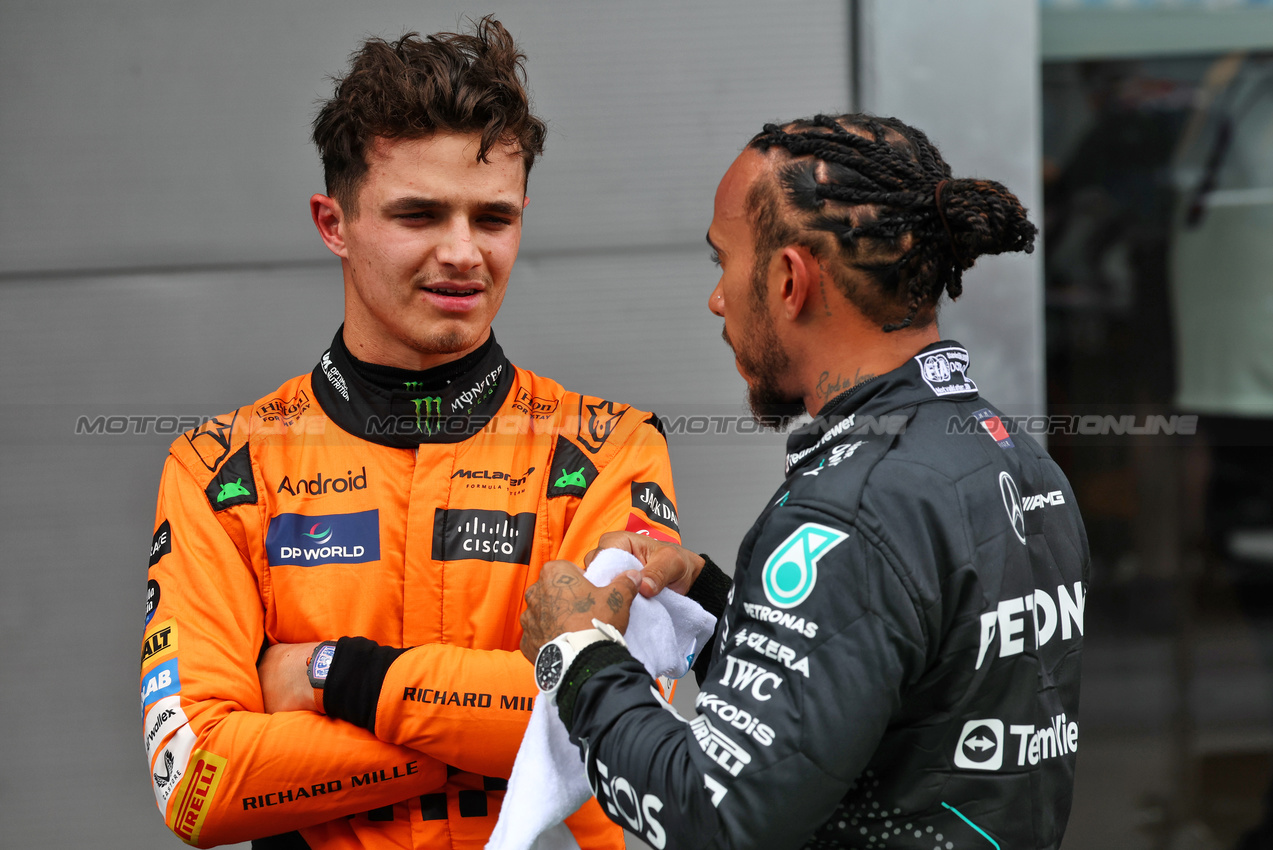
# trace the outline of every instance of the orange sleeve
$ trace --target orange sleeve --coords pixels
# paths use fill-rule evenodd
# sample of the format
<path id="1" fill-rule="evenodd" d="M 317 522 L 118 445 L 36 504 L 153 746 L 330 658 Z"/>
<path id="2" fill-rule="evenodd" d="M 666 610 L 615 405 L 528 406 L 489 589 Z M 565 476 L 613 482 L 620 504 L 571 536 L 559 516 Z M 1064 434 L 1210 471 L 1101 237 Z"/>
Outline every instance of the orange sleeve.
<path id="1" fill-rule="evenodd" d="M 147 617 L 142 649 L 141 690 L 144 744 L 157 803 L 169 827 L 185 842 L 203 847 L 268 836 L 388 805 L 441 787 L 446 779 L 445 766 L 421 753 L 380 740 L 362 728 L 311 712 L 265 713 L 255 664 L 264 642 L 264 613 L 257 577 L 242 552 L 218 520 L 194 477 L 173 457 L 168 458 L 161 483 L 149 569 Z M 254 504 L 226 510 L 255 510 Z"/>
<path id="2" fill-rule="evenodd" d="M 584 556 L 596 547 L 600 535 L 611 531 L 630 530 L 680 544 L 680 531 L 668 447 L 664 437 L 650 422 L 651 417 L 639 424 L 606 465 L 584 495 L 567 528 L 556 557 L 582 566 Z"/>
<path id="3" fill-rule="evenodd" d="M 519 652 L 471 649 L 431 643 L 411 649 L 393 661 L 385 675 L 376 708 L 375 731 L 381 740 L 410 747 L 457 768 L 489 776 L 508 777 L 529 718 L 529 708 L 537 692 L 531 665 Z M 670 464 L 665 440 L 650 424 L 637 424 L 580 497 L 562 497 L 576 503 L 554 555 L 579 564 L 604 532 L 631 528 L 634 517 L 663 539 L 680 542 Z M 421 683 L 444 682 L 450 691 L 418 690 Z M 499 711 L 479 710 L 481 700 L 489 698 Z"/>

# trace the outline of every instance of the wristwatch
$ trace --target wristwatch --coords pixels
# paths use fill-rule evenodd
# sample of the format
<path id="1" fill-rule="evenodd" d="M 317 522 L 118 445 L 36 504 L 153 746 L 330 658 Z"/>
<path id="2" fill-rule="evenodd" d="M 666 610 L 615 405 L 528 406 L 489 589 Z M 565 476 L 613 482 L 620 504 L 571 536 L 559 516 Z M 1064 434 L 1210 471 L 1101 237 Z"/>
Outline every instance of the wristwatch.
<path id="1" fill-rule="evenodd" d="M 337 642 L 329 640 L 317 644 L 307 661 L 307 669 L 310 686 L 316 690 L 324 688 L 329 672 Z"/>
<path id="2" fill-rule="evenodd" d="M 584 648 L 606 639 L 627 646 L 623 636 L 614 626 L 594 618 L 592 629 L 563 633 L 541 647 L 535 662 L 535 676 L 538 687 L 548 698 L 551 705 L 556 705 L 556 694 L 574 660 Z"/>

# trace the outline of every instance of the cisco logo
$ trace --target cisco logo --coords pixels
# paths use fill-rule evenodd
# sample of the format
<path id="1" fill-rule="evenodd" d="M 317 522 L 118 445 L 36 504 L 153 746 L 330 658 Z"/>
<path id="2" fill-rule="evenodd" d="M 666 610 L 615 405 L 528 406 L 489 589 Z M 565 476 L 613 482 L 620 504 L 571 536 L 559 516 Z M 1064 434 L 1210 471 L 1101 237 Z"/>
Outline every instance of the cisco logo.
<path id="1" fill-rule="evenodd" d="M 533 546 L 536 516 L 533 511 L 513 515 L 500 511 L 474 509 L 470 510 L 449 510 L 440 508 L 435 510 L 432 556 L 435 561 L 451 561 L 472 559 L 490 562 L 502 562 L 529 565 Z"/>

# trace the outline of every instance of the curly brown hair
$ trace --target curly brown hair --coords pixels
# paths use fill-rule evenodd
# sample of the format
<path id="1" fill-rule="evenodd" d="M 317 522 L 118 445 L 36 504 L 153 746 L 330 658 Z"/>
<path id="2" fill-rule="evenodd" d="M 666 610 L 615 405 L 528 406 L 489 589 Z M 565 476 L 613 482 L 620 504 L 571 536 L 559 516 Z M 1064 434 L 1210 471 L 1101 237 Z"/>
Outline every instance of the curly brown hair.
<path id="1" fill-rule="evenodd" d="M 371 37 L 352 55 L 348 73 L 335 79 L 334 96 L 323 104 L 314 120 L 312 138 L 322 158 L 327 193 L 338 201 L 349 215 L 357 215 L 357 192 L 368 170 L 366 151 L 376 137 L 391 139 L 420 138 L 439 132 L 481 134 L 477 160 L 487 161 L 490 150 L 499 143 L 518 147 L 527 175 L 544 146 L 546 124 L 531 113 L 522 54 L 508 31 L 490 15 L 475 22 L 472 33 L 438 33 L 422 38 L 414 31 L 393 42 Z"/>

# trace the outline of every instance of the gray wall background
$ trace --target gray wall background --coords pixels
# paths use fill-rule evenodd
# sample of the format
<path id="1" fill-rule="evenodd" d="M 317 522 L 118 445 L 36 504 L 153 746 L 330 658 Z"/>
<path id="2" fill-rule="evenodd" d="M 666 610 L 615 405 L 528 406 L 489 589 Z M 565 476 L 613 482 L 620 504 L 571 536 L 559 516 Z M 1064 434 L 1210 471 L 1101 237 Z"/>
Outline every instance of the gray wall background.
<path id="1" fill-rule="evenodd" d="M 523 248 L 496 331 L 513 360 L 578 389 L 667 413 L 740 414 L 744 388 L 705 301 L 716 280 L 703 241 L 717 181 L 742 144 L 766 121 L 851 107 L 851 20 L 861 20 L 858 82 L 866 108 L 897 115 L 930 131 L 960 175 L 983 172 L 1012 186 L 1037 210 L 1037 11 L 1017 0 L 861 0 L 857 10 L 842 0 L 602 4 L 565 0 L 532 4 L 326 0 L 173 4 L 146 0 L 5 2 L 0 7 L 0 323 L 3 565 L 0 569 L 0 765 L 0 846 L 176 847 L 154 809 L 140 743 L 135 676 L 154 495 L 169 435 L 75 436 L 79 415 L 214 414 L 265 394 L 292 375 L 309 370 L 341 320 L 340 272 L 308 222 L 307 199 L 323 182 L 306 134 L 314 104 L 361 37 L 454 29 L 462 14 L 497 13 L 524 45 L 537 110 L 551 124 L 547 153 L 532 174 Z M 1042 407 L 1040 283 L 1034 260 L 995 259 L 966 276 L 967 298 L 944 314 L 946 330 L 974 350 L 974 377 L 1003 406 Z M 730 564 L 738 541 L 781 477 L 781 436 L 674 437 L 671 446 L 686 541 Z M 694 689 L 685 687 L 676 703 L 689 711 Z M 966 57 L 953 71 L 941 51 Z M 1020 48 L 1000 51 L 1005 30 Z"/>

